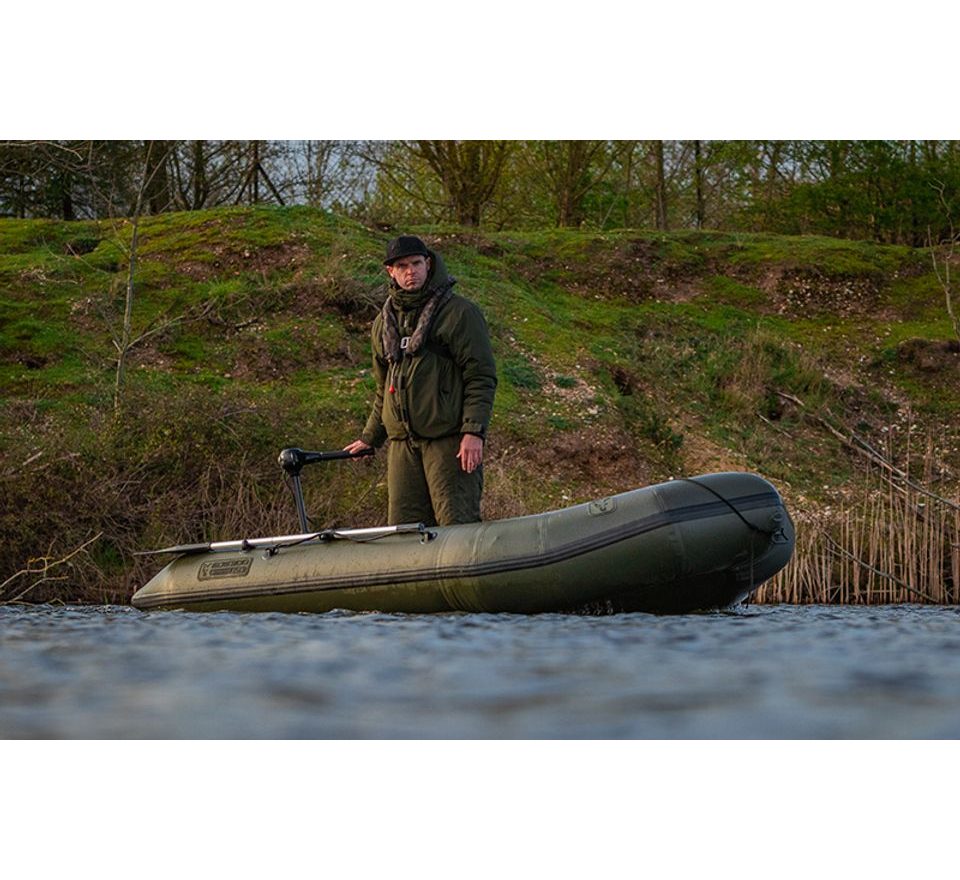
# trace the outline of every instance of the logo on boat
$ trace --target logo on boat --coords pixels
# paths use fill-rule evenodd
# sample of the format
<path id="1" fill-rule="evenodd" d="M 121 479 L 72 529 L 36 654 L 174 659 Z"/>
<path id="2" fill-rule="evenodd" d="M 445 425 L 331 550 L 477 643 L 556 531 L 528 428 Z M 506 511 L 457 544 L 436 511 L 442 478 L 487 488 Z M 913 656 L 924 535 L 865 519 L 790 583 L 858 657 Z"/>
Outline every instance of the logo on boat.
<path id="1" fill-rule="evenodd" d="M 220 578 L 243 577 L 248 576 L 252 563 L 252 557 L 229 560 L 220 560 L 202 563 L 199 569 L 197 577 L 201 581 Z"/>
<path id="2" fill-rule="evenodd" d="M 591 502 L 588 511 L 591 516 L 598 516 L 608 514 L 616 510 L 617 504 L 616 500 L 611 497 L 601 499 Z"/>

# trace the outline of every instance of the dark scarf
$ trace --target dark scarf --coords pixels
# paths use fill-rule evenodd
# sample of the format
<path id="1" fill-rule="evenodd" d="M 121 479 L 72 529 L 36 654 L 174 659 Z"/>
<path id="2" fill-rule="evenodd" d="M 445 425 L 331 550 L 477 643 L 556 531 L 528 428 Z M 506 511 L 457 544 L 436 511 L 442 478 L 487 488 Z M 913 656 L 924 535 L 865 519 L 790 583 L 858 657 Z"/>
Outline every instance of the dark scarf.
<path id="1" fill-rule="evenodd" d="M 401 290 L 394 290 L 385 302 L 382 310 L 383 324 L 382 340 L 384 353 L 388 362 L 395 363 L 399 362 L 404 354 L 412 356 L 418 352 L 425 343 L 436 312 L 452 295 L 454 279 L 450 279 L 434 290 L 429 290 L 425 293 L 421 290 L 411 294 Z M 396 300 L 399 306 L 405 310 L 423 303 L 415 330 L 409 338 L 407 348 L 402 350 L 400 332 L 395 310 L 391 300 Z"/>

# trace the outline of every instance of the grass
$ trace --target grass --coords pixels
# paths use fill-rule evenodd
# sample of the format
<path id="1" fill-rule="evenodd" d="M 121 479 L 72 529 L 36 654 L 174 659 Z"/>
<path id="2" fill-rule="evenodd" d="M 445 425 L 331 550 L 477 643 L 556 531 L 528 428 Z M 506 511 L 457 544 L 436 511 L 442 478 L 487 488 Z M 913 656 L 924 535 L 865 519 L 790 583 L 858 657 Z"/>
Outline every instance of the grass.
<path id="1" fill-rule="evenodd" d="M 463 293 L 481 305 L 490 325 L 500 376 L 486 474 L 485 516 L 493 517 L 541 510 L 689 473 L 748 468 L 774 479 L 803 521 L 829 522 L 830 536 L 851 552 L 857 526 L 880 514 L 862 505 L 876 494 L 871 468 L 823 425 L 827 415 L 877 444 L 894 416 L 908 408 L 917 424 L 935 433 L 952 422 L 960 402 L 959 368 L 937 349 L 951 330 L 924 252 L 823 238 L 629 230 L 601 233 L 555 230 L 498 233 L 443 226 L 414 230 L 443 254 Z M 125 601 L 147 571 L 134 549 L 161 544 L 289 529 L 293 509 L 274 460 L 280 447 L 338 448 L 357 435 L 368 413 L 373 387 L 369 367 L 369 330 L 384 279 L 379 256 L 388 235 L 310 208 L 225 208 L 143 218 L 133 336 L 163 327 L 133 348 L 120 413 L 112 413 L 115 350 L 126 278 L 130 229 L 124 222 L 0 221 L 0 479 L 3 483 L 0 538 L 10 550 L 0 582 L 34 559 L 60 559 L 82 546 L 66 565 L 75 599 Z M 322 523 L 367 524 L 382 521 L 385 508 L 382 456 L 359 469 L 330 467 L 307 475 L 308 504 Z M 946 449 L 938 466 L 937 487 L 955 487 L 960 454 Z M 46 583 L 31 593 L 32 598 L 64 597 Z M 820 559 L 806 543 L 801 558 Z"/>

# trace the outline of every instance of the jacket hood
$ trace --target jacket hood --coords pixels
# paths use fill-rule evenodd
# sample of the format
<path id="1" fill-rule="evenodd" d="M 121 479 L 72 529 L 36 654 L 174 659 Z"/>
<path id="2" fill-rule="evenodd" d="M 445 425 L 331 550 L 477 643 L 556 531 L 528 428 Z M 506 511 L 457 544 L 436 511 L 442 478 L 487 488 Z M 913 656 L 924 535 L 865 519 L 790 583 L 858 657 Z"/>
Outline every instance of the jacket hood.
<path id="1" fill-rule="evenodd" d="M 424 288 L 431 290 L 435 290 L 447 285 L 452 280 L 449 275 L 446 265 L 441 256 L 430 249 L 429 253 L 431 261 L 431 270 L 425 283 Z"/>

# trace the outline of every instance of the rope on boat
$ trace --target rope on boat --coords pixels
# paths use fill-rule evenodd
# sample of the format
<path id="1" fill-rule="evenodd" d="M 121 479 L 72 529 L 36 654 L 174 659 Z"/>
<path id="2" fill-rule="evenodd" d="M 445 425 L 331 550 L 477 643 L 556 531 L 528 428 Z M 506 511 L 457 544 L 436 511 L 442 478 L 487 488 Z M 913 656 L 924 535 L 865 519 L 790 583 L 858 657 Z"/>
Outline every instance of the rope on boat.
<path id="1" fill-rule="evenodd" d="M 771 539 L 780 530 L 767 530 L 760 527 L 746 519 L 737 507 L 728 499 L 711 487 L 694 478 L 682 477 L 682 481 L 694 484 L 709 492 L 722 502 L 752 531 L 757 532 Z M 750 591 L 756 588 L 754 572 L 755 552 L 754 542 L 750 540 L 750 564 L 749 568 L 750 578 Z"/>
<path id="2" fill-rule="evenodd" d="M 760 533 L 769 537 L 773 537 L 779 529 L 775 530 L 767 530 L 762 528 L 747 520 L 739 510 L 726 498 L 710 486 L 700 482 L 694 478 L 684 477 L 679 480 L 691 483 L 700 487 L 711 493 L 728 507 L 749 529 Z"/>

